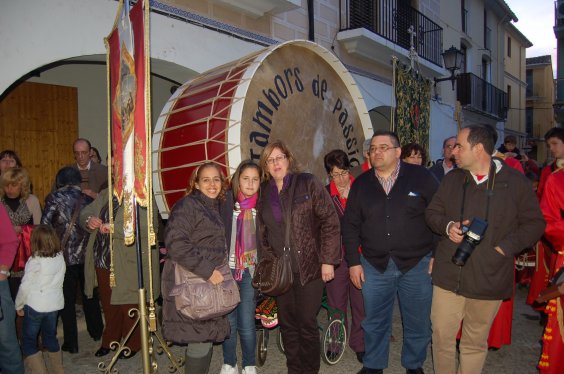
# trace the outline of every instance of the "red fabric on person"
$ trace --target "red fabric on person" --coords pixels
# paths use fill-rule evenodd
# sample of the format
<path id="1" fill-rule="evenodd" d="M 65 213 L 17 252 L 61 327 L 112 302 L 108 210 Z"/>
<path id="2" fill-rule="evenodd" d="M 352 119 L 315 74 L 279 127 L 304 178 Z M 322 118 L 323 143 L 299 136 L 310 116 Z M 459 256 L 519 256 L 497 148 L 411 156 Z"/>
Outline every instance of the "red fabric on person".
<path id="1" fill-rule="evenodd" d="M 21 233 L 18 234 L 18 238 L 19 242 L 18 247 L 14 261 L 11 269 L 9 270 L 12 272 L 19 272 L 24 270 L 27 261 L 31 255 L 31 242 L 30 242 L 33 225 L 21 225 Z"/>

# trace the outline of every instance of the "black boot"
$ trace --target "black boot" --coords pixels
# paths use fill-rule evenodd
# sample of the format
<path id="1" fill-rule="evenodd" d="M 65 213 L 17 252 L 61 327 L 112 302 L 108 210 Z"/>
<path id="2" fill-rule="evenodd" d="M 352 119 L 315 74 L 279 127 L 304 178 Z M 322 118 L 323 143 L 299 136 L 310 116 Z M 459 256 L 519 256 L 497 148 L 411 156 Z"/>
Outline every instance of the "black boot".
<path id="1" fill-rule="evenodd" d="M 213 352 L 213 348 L 211 348 L 206 356 L 196 358 L 185 355 L 185 373 L 196 374 L 208 374 L 209 369 Z"/>

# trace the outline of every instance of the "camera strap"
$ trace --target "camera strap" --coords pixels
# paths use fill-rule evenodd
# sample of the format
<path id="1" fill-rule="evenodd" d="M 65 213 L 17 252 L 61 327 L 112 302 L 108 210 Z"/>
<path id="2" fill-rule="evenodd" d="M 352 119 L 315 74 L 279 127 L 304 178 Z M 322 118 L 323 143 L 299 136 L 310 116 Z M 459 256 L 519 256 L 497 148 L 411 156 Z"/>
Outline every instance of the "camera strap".
<path id="1" fill-rule="evenodd" d="M 487 197 L 486 208 L 485 221 L 488 222 L 489 211 L 490 201 L 491 196 L 493 196 L 493 191 L 495 183 L 496 171 L 496 166 L 492 159 L 491 163 L 487 181 L 486 184 L 486 189 Z M 462 224 L 464 215 L 465 199 L 466 191 L 468 186 L 470 182 L 468 175 L 465 175 L 465 182 L 463 186 L 463 193 L 462 198 L 460 218 L 459 222 Z"/>

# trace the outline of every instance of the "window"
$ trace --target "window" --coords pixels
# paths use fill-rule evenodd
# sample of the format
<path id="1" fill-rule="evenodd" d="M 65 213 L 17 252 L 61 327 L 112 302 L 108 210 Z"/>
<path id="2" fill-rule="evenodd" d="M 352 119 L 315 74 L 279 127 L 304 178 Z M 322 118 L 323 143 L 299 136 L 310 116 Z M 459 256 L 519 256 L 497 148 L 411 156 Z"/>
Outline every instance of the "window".
<path id="1" fill-rule="evenodd" d="M 486 58 L 482 58 L 481 71 L 481 78 L 485 81 L 489 81 L 488 76 L 489 78 L 489 71 L 488 71 L 490 66 L 489 62 Z"/>
<path id="2" fill-rule="evenodd" d="M 468 72 L 467 67 L 467 55 L 468 57 L 467 50 L 467 46 L 463 44 L 461 44 L 460 49 L 463 55 L 462 60 L 461 72 L 463 73 L 467 73 Z"/>
<path id="3" fill-rule="evenodd" d="M 511 57 L 511 37 L 508 36 L 507 39 L 507 57 Z"/>
<path id="4" fill-rule="evenodd" d="M 526 92 L 526 97 L 532 97 L 533 95 L 533 73 L 532 69 L 527 69 L 526 72 L 526 81 L 527 85 Z"/>
<path id="5" fill-rule="evenodd" d="M 467 28 L 468 24 L 467 25 L 468 17 L 468 11 L 466 8 L 465 4 L 465 0 L 461 0 L 461 25 L 462 31 L 466 33 L 468 32 Z"/>
<path id="6" fill-rule="evenodd" d="M 508 109 L 510 109 L 512 108 L 511 95 L 511 87 L 509 84 L 507 87 L 507 105 Z"/>
<path id="7" fill-rule="evenodd" d="M 491 35 L 492 31 L 491 30 L 488 26 L 487 19 L 487 10 L 484 8 L 483 18 L 484 32 L 483 38 L 484 48 L 490 50 L 491 50 Z"/>
<path id="8" fill-rule="evenodd" d="M 531 138 L 533 137 L 533 108 L 527 108 L 526 111 L 526 132 L 528 137 Z"/>

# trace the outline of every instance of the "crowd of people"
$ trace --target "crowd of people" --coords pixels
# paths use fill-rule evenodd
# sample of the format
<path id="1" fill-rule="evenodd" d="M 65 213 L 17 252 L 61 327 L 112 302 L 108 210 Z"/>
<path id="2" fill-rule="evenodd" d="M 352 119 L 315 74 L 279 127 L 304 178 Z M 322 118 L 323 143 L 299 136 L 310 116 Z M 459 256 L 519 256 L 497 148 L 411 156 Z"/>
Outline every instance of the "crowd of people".
<path id="1" fill-rule="evenodd" d="M 152 279 L 157 295 L 162 297 L 162 333 L 166 340 L 185 345 L 185 373 L 208 374 L 214 343 L 222 343 L 223 363 L 220 374 L 257 373 L 255 317 L 258 291 L 252 287 L 255 270 L 263 260 L 289 255 L 291 280 L 287 291 L 276 297 L 277 313 L 288 373 L 319 373 L 321 350 L 317 317 L 325 291 L 328 304 L 340 313 L 349 337 L 348 343 L 362 366 L 358 374 L 382 373 L 388 366 L 394 304 L 397 296 L 403 328 L 401 363 L 408 374 L 422 373 L 430 343 L 432 348 L 434 373 L 481 372 L 489 349 L 498 349 L 504 344 L 510 344 L 516 256 L 537 247 L 537 269 L 530 277 L 529 303 L 547 318 L 538 368 L 543 373 L 564 373 L 564 342 L 561 319 L 564 303 L 556 283 L 564 262 L 564 128 L 553 128 L 544 136 L 554 161 L 542 168 L 516 147 L 516 139 L 509 135 L 496 151 L 497 132 L 487 125 L 470 125 L 443 141 L 443 158 L 428 166 L 426 149 L 417 143 L 403 144 L 392 131 L 377 131 L 363 143 L 364 163 L 352 166 L 345 152 L 336 148 L 324 156 L 327 184 L 303 170 L 288 145 L 278 140 L 268 143 L 258 161 L 244 160 L 229 180 L 220 165 L 210 160 L 196 167 L 187 183 L 186 195 L 174 204 L 162 235 L 167 252 L 163 270 L 159 271 L 159 250 L 148 247 L 146 219 L 140 216 L 142 256 L 152 255 L 152 278 L 146 261 L 142 263 L 146 279 Z M 119 226 L 125 211 L 114 196 L 109 204 L 108 172 L 90 141 L 80 138 L 73 143 L 75 163 L 60 169 L 43 208 L 32 192 L 31 180 L 15 151 L 0 152 L 0 326 L 0 373 L 24 373 L 24 364 L 34 373 L 47 373 L 42 351 L 47 351 L 50 373 L 64 373 L 61 350 L 73 355 L 79 351 L 76 306 L 81 303 L 90 338 L 101 343 L 94 356 L 103 357 L 117 350 L 120 359 L 128 359 L 141 350 L 141 335 L 128 311 L 138 304 L 136 253 L 117 229 L 109 242 L 110 221 Z M 228 266 L 239 290 L 240 302 L 232 311 L 206 319 L 188 317 L 177 305 L 178 266 L 215 286 L 228 280 L 219 268 Z M 58 316 L 62 320 L 63 344 L 56 337 Z M 240 341 L 242 357 L 236 357 Z"/>

